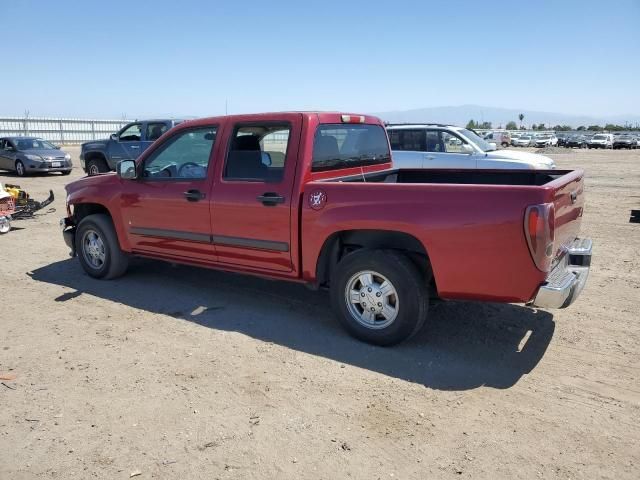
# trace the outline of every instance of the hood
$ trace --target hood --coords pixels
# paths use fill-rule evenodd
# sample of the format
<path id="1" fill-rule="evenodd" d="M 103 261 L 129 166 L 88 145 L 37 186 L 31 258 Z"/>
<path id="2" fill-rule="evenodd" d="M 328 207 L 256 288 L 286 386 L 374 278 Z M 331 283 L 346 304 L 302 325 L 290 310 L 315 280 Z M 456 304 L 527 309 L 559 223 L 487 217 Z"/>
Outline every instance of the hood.
<path id="1" fill-rule="evenodd" d="M 64 158 L 66 153 L 63 151 L 56 149 L 31 149 L 27 150 L 20 150 L 20 153 L 28 155 L 37 155 L 43 157 Z"/>
<path id="2" fill-rule="evenodd" d="M 109 141 L 109 139 L 98 139 L 100 140 L 95 140 L 88 142 L 82 143 L 81 146 L 82 149 L 89 148 L 102 148 L 106 146 L 106 145 Z"/>
<path id="3" fill-rule="evenodd" d="M 69 195 L 87 188 L 98 188 L 117 183 L 119 178 L 115 172 L 109 172 L 96 175 L 84 177 L 70 183 L 64 186 Z"/>
<path id="4" fill-rule="evenodd" d="M 489 158 L 504 159 L 514 160 L 533 165 L 542 166 L 551 166 L 556 164 L 551 158 L 542 155 L 528 152 L 524 152 L 506 149 L 493 151 L 487 154 Z"/>

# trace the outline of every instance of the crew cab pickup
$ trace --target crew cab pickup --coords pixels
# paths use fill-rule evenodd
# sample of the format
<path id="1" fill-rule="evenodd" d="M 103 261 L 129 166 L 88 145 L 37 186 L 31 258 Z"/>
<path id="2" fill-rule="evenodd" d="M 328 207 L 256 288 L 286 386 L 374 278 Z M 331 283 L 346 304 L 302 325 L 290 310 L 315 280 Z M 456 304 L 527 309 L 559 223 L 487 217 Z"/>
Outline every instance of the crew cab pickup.
<path id="1" fill-rule="evenodd" d="M 540 307 L 561 308 L 569 306 L 581 292 L 590 269 L 591 241 L 578 237 L 584 202 L 582 170 L 392 170 L 389 141 L 382 123 L 377 117 L 353 114 L 297 112 L 216 117 L 184 122 L 163 135 L 139 159 L 120 161 L 116 172 L 84 178 L 67 185 L 67 216 L 62 222 L 64 239 L 88 275 L 109 280 L 125 273 L 131 255 L 305 283 L 313 287 L 328 287 L 333 309 L 347 330 L 358 339 L 381 345 L 395 344 L 417 332 L 427 317 L 430 300 L 457 299 L 524 303 Z"/>
<path id="2" fill-rule="evenodd" d="M 111 135 L 109 139 L 97 140 L 81 144 L 80 160 L 83 170 L 90 176 L 114 170 L 118 162 L 125 159 L 135 159 L 143 153 L 154 141 L 171 128 L 181 122 L 181 120 L 162 119 L 158 120 L 150 120 L 138 121 L 127 124 L 118 132 Z"/>

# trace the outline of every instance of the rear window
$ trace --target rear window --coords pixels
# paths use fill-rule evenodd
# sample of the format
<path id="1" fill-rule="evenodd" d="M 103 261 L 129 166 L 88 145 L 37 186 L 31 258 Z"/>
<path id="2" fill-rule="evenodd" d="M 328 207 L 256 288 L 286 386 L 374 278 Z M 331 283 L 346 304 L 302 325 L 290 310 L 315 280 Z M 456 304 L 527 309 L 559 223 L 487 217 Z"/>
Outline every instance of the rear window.
<path id="1" fill-rule="evenodd" d="M 328 170 L 389 163 L 391 159 L 386 133 L 383 127 L 379 125 L 333 124 L 325 124 L 319 126 L 316 132 L 314 144 L 312 164 L 312 171 L 324 171 Z"/>

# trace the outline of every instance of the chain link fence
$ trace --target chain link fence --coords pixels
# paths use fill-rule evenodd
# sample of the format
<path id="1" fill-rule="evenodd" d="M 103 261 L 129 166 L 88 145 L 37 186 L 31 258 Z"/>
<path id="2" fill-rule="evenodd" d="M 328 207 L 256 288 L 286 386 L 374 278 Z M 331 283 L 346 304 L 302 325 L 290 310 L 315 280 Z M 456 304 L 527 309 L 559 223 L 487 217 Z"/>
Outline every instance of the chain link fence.
<path id="1" fill-rule="evenodd" d="M 122 128 L 130 120 L 84 119 L 13 117 L 0 117 L 0 137 L 7 136 L 32 136 L 42 138 L 56 144 L 76 144 L 108 137 Z"/>

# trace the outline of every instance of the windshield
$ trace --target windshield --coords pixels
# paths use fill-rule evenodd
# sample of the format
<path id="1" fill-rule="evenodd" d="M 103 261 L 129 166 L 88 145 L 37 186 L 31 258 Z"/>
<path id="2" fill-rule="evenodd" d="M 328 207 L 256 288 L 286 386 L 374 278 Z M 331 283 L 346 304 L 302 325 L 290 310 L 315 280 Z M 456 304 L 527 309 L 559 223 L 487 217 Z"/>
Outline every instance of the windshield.
<path id="1" fill-rule="evenodd" d="M 519 138 L 525 140 L 529 140 L 533 137 L 529 136 L 525 135 L 526 136 L 522 136 Z"/>
<path id="2" fill-rule="evenodd" d="M 595 140 L 605 140 L 607 137 L 604 135 L 596 135 L 592 138 Z"/>
<path id="3" fill-rule="evenodd" d="M 312 165 L 312 171 L 320 171 L 361 166 L 382 164 L 392 162 L 386 133 L 381 125 L 331 124 L 319 125 L 315 135 Z"/>
<path id="4" fill-rule="evenodd" d="M 487 152 L 496 150 L 496 147 L 492 146 L 491 144 L 480 137 L 475 133 L 470 130 L 466 129 L 461 129 L 456 131 L 463 135 L 467 139 L 472 142 L 479 147 L 482 151 Z"/>
<path id="5" fill-rule="evenodd" d="M 18 139 L 14 140 L 17 149 L 21 151 L 24 150 L 30 150 L 37 149 L 41 150 L 48 149 L 55 149 L 55 146 L 43 140 L 39 139 Z"/>

